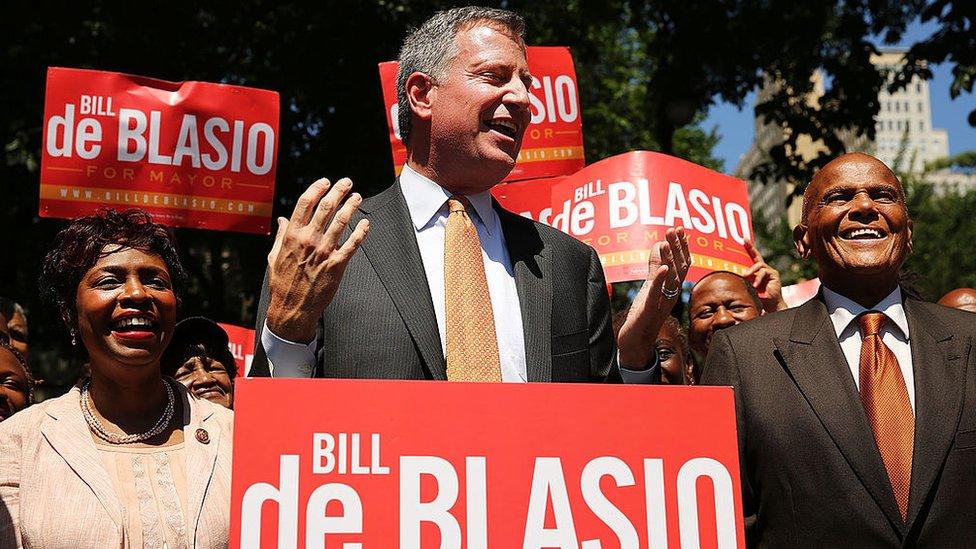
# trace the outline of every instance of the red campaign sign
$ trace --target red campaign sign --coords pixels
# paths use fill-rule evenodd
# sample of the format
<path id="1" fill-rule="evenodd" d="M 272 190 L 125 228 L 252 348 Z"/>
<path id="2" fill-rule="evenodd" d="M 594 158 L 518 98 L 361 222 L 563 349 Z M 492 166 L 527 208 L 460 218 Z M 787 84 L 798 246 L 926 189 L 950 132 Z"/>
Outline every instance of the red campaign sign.
<path id="1" fill-rule="evenodd" d="M 498 184 L 491 189 L 491 194 L 500 205 L 506 210 L 543 223 L 548 223 L 552 212 L 551 191 L 553 187 L 562 181 L 565 177 L 551 177 Z"/>
<path id="2" fill-rule="evenodd" d="M 236 386 L 230 547 L 287 547 L 514 548 L 684 547 L 723 548 L 744 547 L 733 395 L 730 387 L 678 387 L 570 384 L 487 384 L 414 381 L 258 379 L 244 378 Z"/>
<path id="3" fill-rule="evenodd" d="M 235 360 L 237 368 L 237 378 L 245 377 L 253 359 L 253 351 L 255 347 L 255 330 L 230 324 L 218 323 L 219 326 L 227 333 L 229 342 L 229 347 Z"/>
<path id="4" fill-rule="evenodd" d="M 742 243 L 752 238 L 751 220 L 746 185 L 740 180 L 674 157 L 654 152 L 636 151 L 604 159 L 566 178 L 552 189 L 552 217 L 550 224 L 594 247 L 599 254 L 608 283 L 646 279 L 648 252 L 653 244 L 664 239 L 666 228 L 683 226 L 688 233 L 692 264 L 686 280 L 694 282 L 711 271 L 724 270 L 741 274 L 753 264 Z"/>
<path id="5" fill-rule="evenodd" d="M 528 67 L 534 78 L 530 90 L 531 122 L 525 133 L 515 168 L 504 181 L 511 181 L 571 174 L 584 166 L 583 134 L 576 74 L 570 50 L 566 47 L 550 47 L 532 46 L 527 48 Z M 379 69 L 395 172 L 398 176 L 406 159 L 406 148 L 400 139 L 397 119 L 399 111 L 396 98 L 396 74 L 398 62 L 392 61 L 379 64 Z"/>
<path id="6" fill-rule="evenodd" d="M 172 226 L 268 234 L 270 225 L 278 147 L 279 97 L 276 92 L 238 86 L 189 81 L 177 83 L 112 72 L 51 67 L 47 75 L 40 181 L 40 216 L 45 217 L 75 218 L 105 207 L 121 209 L 136 207 L 149 211 L 157 221 Z"/>

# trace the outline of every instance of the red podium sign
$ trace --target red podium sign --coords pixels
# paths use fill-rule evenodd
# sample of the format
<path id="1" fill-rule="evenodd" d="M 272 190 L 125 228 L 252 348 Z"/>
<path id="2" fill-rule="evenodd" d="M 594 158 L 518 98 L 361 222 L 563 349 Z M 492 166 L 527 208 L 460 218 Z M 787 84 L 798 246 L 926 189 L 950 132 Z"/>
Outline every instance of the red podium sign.
<path id="1" fill-rule="evenodd" d="M 686 547 L 723 548 L 744 547 L 733 397 L 731 388 L 560 384 L 486 384 L 409 381 L 242 379 L 236 385 L 231 547 L 286 547 L 515 548 Z"/>
<path id="2" fill-rule="evenodd" d="M 204 82 L 171 82 L 112 72 L 62 68 L 48 68 L 40 178 L 39 214 L 43 217 L 75 218 L 103 207 L 122 209 L 137 207 L 150 212 L 156 221 L 172 226 L 268 234 L 270 223 L 278 148 L 279 96 L 273 91 Z"/>

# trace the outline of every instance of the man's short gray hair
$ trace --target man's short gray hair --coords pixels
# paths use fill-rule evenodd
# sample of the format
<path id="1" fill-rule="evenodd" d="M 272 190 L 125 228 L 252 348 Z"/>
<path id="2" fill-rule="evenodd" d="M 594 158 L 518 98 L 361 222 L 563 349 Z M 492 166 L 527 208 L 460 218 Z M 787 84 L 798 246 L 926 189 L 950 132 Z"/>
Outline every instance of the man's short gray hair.
<path id="1" fill-rule="evenodd" d="M 398 120 L 401 139 L 406 145 L 411 131 L 412 112 L 407 98 L 406 83 L 408 77 L 415 72 L 427 74 L 436 80 L 442 77 L 446 68 L 459 53 L 455 39 L 457 33 L 481 23 L 497 28 L 522 41 L 525 27 L 524 19 L 517 14 L 506 10 L 473 6 L 468 6 L 443 11 L 439 11 L 406 37 L 400 51 L 396 83 L 397 87 Z"/>

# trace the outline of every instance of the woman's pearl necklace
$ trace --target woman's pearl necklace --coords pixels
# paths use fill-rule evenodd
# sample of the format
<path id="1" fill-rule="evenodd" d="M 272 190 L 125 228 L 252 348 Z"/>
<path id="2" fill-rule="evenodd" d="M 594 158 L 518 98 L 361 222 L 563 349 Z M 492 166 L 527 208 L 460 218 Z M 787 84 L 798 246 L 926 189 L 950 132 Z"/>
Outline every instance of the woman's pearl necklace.
<path id="1" fill-rule="evenodd" d="M 164 380 L 164 384 L 166 388 L 168 401 L 164 412 L 151 429 L 143 433 L 124 435 L 119 435 L 109 432 L 95 415 L 93 411 L 89 391 L 91 383 L 91 377 L 83 385 L 81 391 L 81 405 L 86 422 L 92 431 L 100 438 L 108 443 L 121 445 L 141 442 L 152 438 L 160 434 L 170 422 L 173 416 L 175 403 L 174 392 L 170 383 Z"/>

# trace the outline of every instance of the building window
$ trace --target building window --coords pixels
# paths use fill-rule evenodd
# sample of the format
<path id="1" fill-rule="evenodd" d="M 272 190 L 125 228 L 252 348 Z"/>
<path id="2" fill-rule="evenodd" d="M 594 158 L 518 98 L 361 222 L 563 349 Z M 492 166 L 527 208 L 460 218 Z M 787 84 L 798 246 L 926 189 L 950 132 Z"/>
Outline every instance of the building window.
<path id="1" fill-rule="evenodd" d="M 889 120 L 887 122 L 887 127 L 888 131 L 891 131 L 893 129 L 892 126 L 892 122 L 893 121 Z"/>
<path id="2" fill-rule="evenodd" d="M 916 90 L 916 93 L 921 93 L 921 82 L 916 82 L 915 86 Z"/>
<path id="3" fill-rule="evenodd" d="M 920 120 L 918 126 L 919 131 L 922 132 L 924 131 L 924 121 L 922 120 Z"/>
<path id="4" fill-rule="evenodd" d="M 918 103 L 918 112 L 923 112 L 923 103 L 924 102 L 920 101 Z"/>
<path id="5" fill-rule="evenodd" d="M 900 103 L 896 101 L 895 104 L 895 112 L 900 112 Z"/>
<path id="6" fill-rule="evenodd" d="M 906 101 L 904 103 L 904 109 L 907 114 L 910 110 L 909 103 L 910 102 Z"/>

